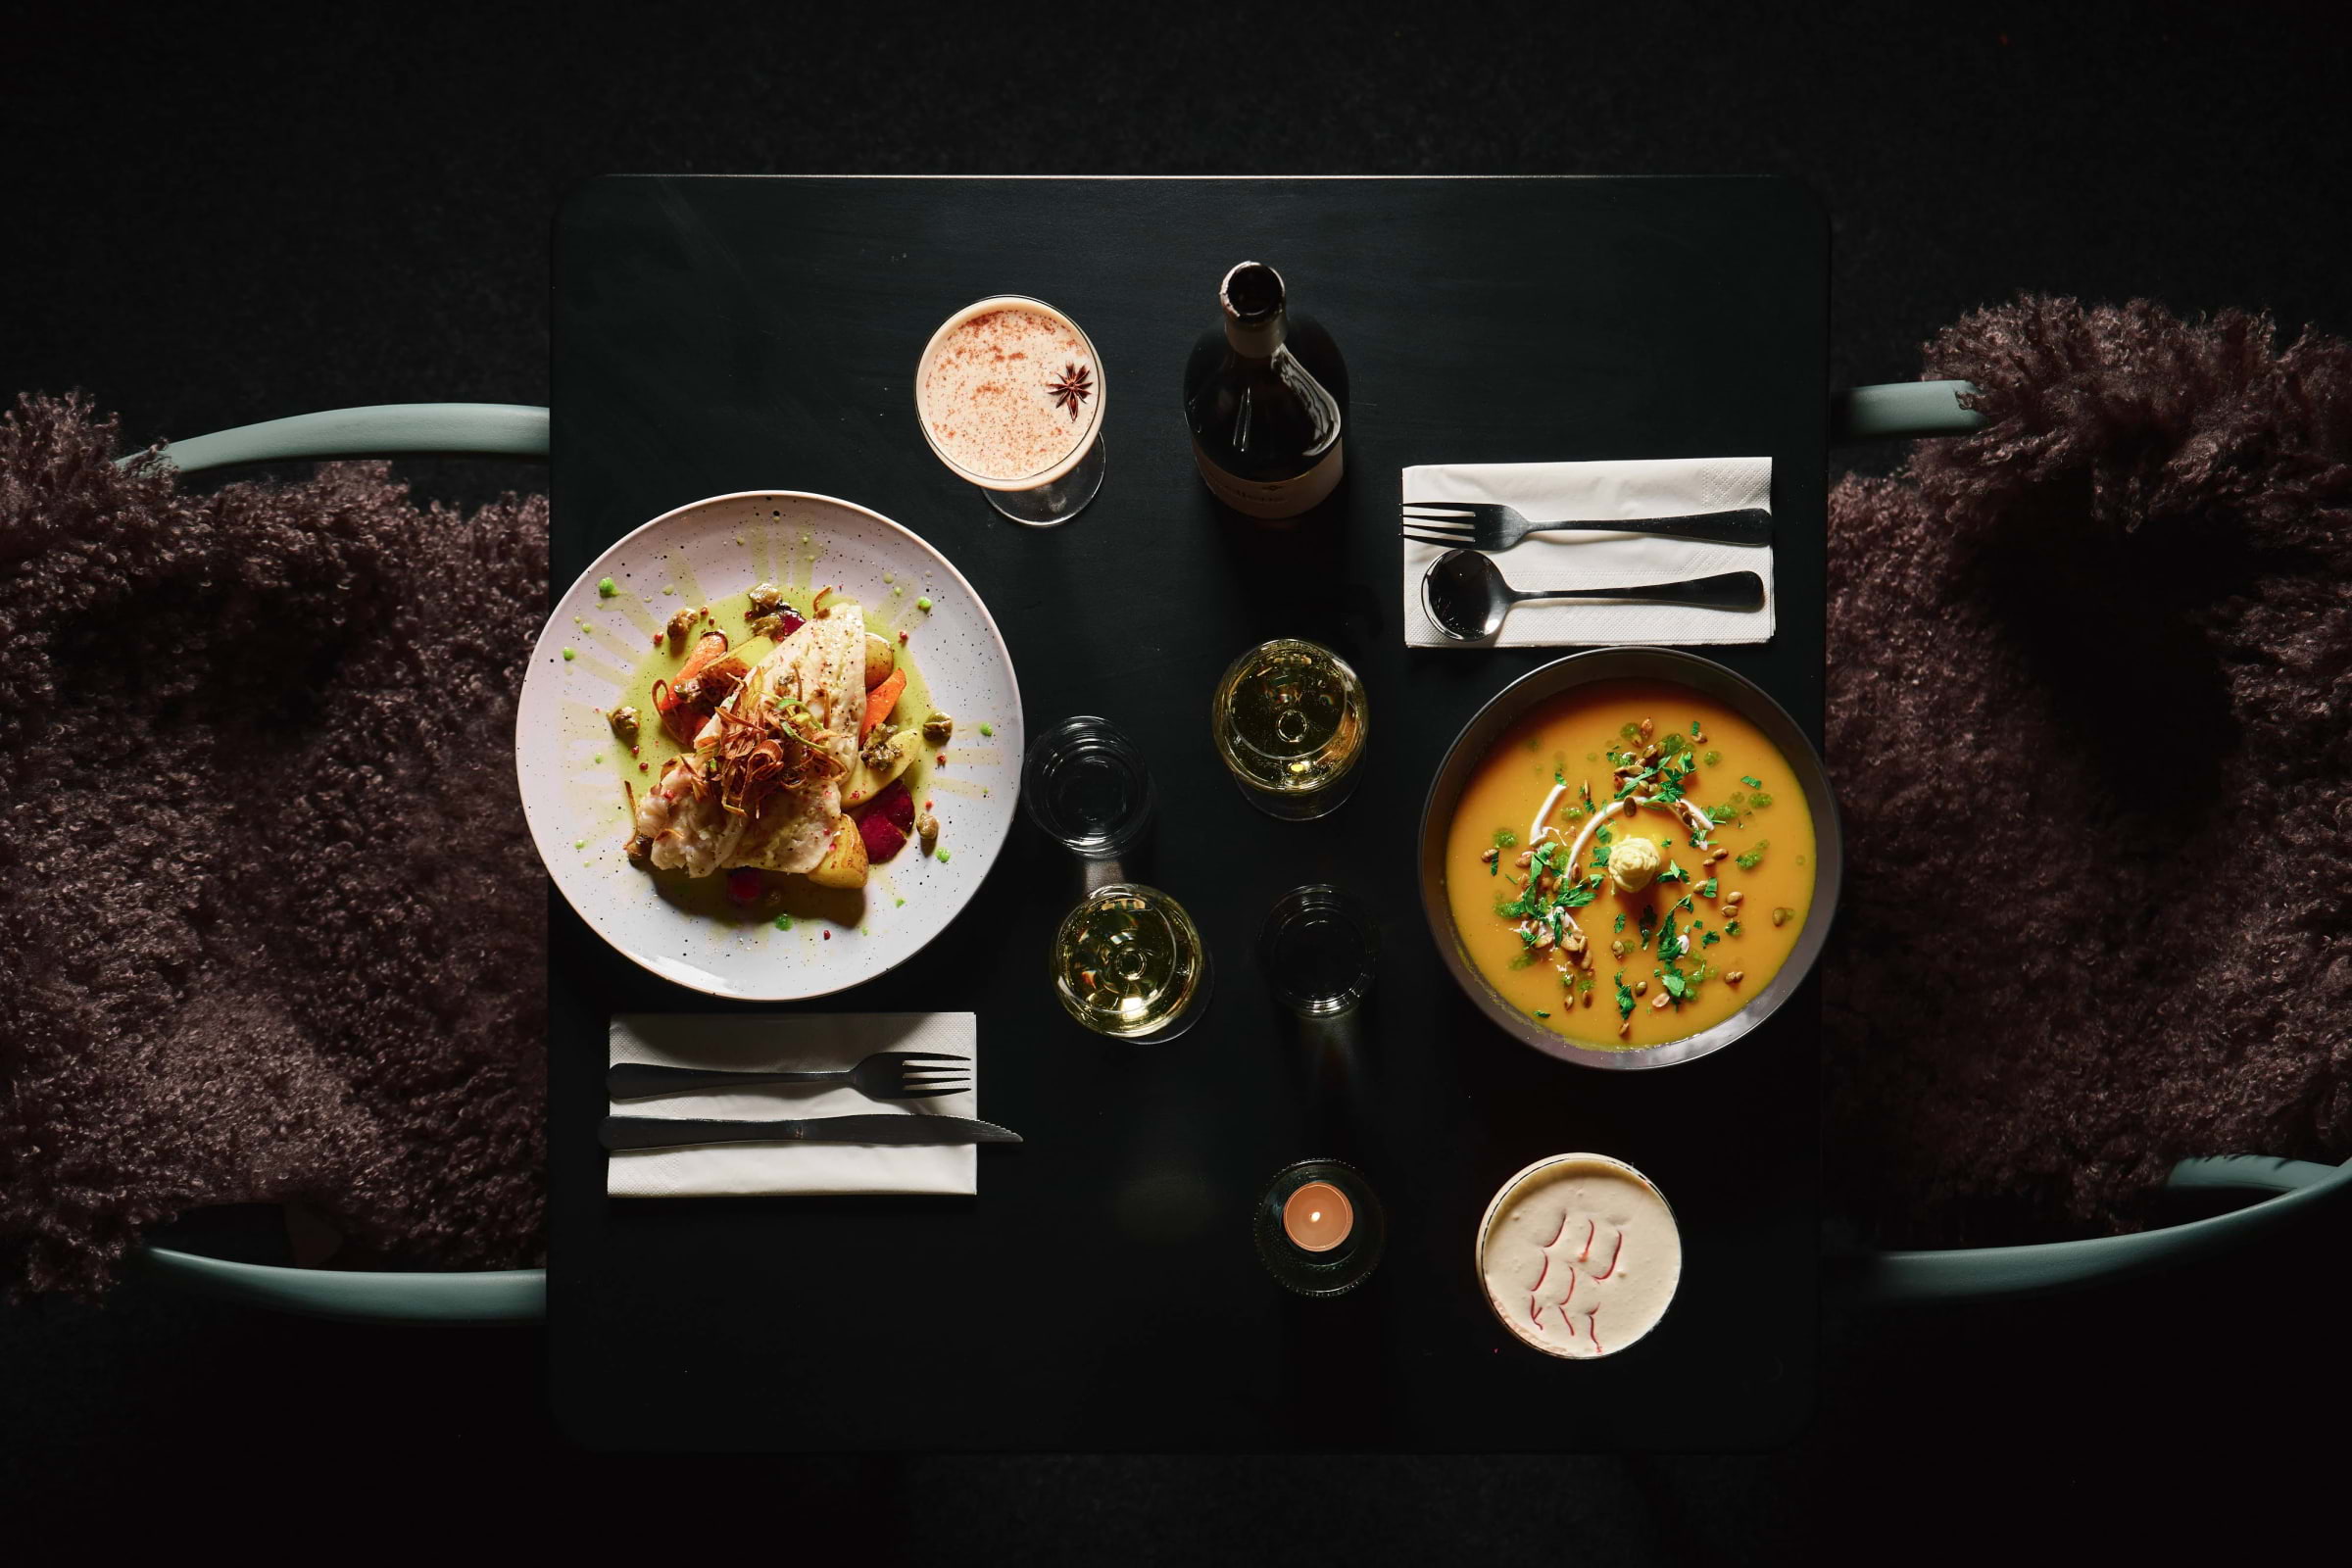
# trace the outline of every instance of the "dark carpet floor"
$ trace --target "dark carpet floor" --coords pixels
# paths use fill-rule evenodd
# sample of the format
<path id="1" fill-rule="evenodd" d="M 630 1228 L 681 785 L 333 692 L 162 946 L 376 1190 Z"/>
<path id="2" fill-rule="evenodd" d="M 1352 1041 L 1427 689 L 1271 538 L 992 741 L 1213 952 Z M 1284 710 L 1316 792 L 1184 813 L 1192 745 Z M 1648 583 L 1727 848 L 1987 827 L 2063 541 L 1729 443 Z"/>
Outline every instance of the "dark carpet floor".
<path id="1" fill-rule="evenodd" d="M 1972 9 L 1835 5 L 1713 11 L 1673 3 L 1622 10 L 1431 8 L 1393 23 L 1366 9 L 1195 6 L 1139 25 L 1134 10 L 929 13 L 914 7 L 478 8 L 421 37 L 422 12 L 316 11 L 275 26 L 99 5 L 20 12 L 1 44 L 0 391 L 86 388 L 136 435 L 178 436 L 305 409 L 423 397 L 545 401 L 547 215 L 568 181 L 603 171 L 1796 172 L 1834 213 L 1834 376 L 1842 383 L 1915 374 L 1920 342 L 1968 309 L 2028 289 L 2107 301 L 2146 295 L 2186 314 L 2235 304 L 2347 334 L 2345 48 L 2324 11 L 2191 6 Z M 2311 1416 L 2339 1403 L 2346 1372 L 2326 1261 L 2290 1243 L 2245 1253 L 2234 1272 L 2262 1292 L 2259 1318 L 2187 1337 L 2164 1301 L 2206 1300 L 2204 1281 L 2107 1291 L 2046 1304 L 1824 1325 L 1829 1362 L 1814 1433 L 1788 1454 L 1670 1459 L 945 1460 L 737 1465 L 784 1553 L 855 1529 L 863 1561 L 1009 1556 L 1031 1561 L 1513 1559 L 1567 1550 L 1624 1561 L 1784 1560 L 1840 1525 L 1899 1518 L 1881 1554 L 2015 1547 L 2027 1517 L 2045 1550 L 2087 1531 L 2111 1551 L 2118 1521 L 2227 1515 L 2241 1554 L 2301 1509 L 2293 1457 Z M 617 1551 L 630 1522 L 709 1518 L 696 1466 L 612 1463 L 558 1452 L 543 1414 L 535 1336 L 362 1331 L 259 1317 L 185 1298 L 124 1291 L 99 1309 L 55 1300 L 0 1314 L 0 1516 L 25 1521 L 35 1500 L 152 1504 L 177 1482 L 206 1486 L 204 1518 L 258 1535 L 323 1504 L 376 1544 L 411 1531 L 472 1539 L 520 1531 L 544 1547 L 593 1527 Z M 461 504 L 542 483 L 528 467 L 405 465 L 426 495 Z M 2270 1468 L 2258 1508 L 2230 1501 L 2256 1455 Z"/>

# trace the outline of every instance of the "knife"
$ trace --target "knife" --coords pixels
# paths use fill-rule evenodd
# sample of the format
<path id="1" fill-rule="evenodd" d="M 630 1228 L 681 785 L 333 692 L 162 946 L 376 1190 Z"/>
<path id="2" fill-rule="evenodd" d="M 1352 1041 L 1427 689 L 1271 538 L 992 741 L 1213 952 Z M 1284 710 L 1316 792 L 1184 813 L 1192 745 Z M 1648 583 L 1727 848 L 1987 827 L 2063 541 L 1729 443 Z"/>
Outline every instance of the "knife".
<path id="1" fill-rule="evenodd" d="M 873 1114 L 803 1119 L 738 1120 L 608 1116 L 602 1124 L 601 1141 L 608 1152 L 734 1143 L 830 1142 L 886 1145 L 923 1145 L 1022 1143 L 1021 1136 L 994 1123 L 961 1117 L 924 1114 Z"/>

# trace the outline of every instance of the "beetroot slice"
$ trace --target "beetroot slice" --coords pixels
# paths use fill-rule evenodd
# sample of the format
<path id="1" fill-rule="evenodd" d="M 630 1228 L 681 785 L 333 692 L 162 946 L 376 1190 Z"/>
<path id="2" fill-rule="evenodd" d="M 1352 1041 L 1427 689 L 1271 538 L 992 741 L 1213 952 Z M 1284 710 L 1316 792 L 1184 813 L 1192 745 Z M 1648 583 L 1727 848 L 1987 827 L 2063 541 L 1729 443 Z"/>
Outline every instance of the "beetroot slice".
<path id="1" fill-rule="evenodd" d="M 894 780 L 874 797 L 868 808 L 869 815 L 884 817 L 904 835 L 912 830 L 915 814 L 914 806 L 910 794 L 903 780 Z"/>
<path id="2" fill-rule="evenodd" d="M 906 842 L 906 834 L 877 809 L 858 818 L 858 826 L 869 862 L 884 862 L 895 857 Z"/>

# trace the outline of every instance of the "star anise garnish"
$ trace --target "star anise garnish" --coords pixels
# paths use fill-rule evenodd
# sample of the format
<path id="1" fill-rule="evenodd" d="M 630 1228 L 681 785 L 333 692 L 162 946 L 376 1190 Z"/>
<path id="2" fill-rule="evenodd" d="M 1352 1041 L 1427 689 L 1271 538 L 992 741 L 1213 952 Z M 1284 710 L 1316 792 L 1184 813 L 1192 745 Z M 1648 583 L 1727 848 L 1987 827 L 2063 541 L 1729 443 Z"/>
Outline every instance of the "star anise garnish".
<path id="1" fill-rule="evenodd" d="M 1077 416 L 1082 403 L 1092 396 L 1091 368 L 1066 363 L 1061 378 L 1048 383 L 1050 396 L 1067 411 L 1073 422 Z"/>

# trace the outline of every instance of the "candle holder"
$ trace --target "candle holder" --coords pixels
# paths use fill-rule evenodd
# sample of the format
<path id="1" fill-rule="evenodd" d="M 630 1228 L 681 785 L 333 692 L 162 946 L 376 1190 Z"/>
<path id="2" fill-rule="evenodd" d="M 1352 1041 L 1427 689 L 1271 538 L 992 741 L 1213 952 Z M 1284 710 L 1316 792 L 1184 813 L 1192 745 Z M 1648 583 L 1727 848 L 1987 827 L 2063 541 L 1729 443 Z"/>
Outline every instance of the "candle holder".
<path id="1" fill-rule="evenodd" d="M 1259 1258 L 1278 1283 L 1296 1294 L 1315 1298 L 1337 1297 L 1356 1288 L 1374 1271 L 1385 1245 L 1385 1212 L 1359 1171 L 1340 1161 L 1308 1158 L 1279 1171 L 1258 1197 L 1252 1216 L 1252 1234 Z"/>

